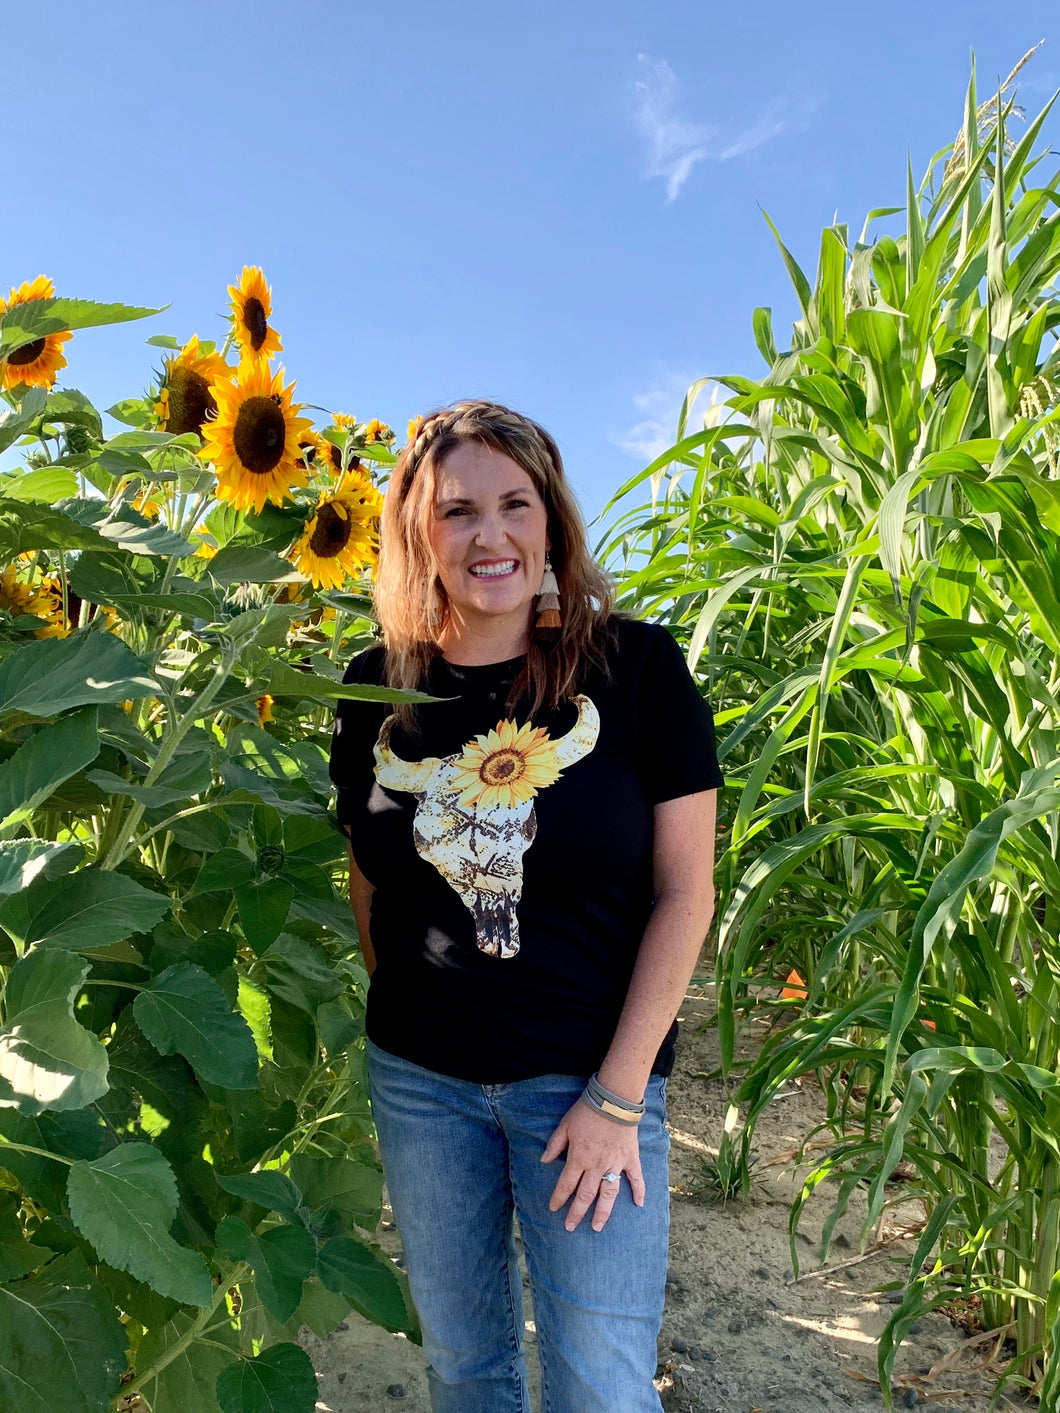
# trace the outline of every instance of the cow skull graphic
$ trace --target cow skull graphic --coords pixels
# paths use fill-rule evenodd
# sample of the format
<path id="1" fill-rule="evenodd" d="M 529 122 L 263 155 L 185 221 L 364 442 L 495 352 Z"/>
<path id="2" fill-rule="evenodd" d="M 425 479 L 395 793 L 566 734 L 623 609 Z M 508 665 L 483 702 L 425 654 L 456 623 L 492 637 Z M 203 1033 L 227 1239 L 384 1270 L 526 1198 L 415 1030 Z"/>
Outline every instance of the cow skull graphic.
<path id="1" fill-rule="evenodd" d="M 489 955 L 510 959 L 519 951 L 519 928 L 516 907 L 522 892 L 522 857 L 536 835 L 537 819 L 532 796 L 538 791 L 531 786 L 509 792 L 509 798 L 496 803 L 497 791 L 468 804 L 468 760 L 472 742 L 453 755 L 414 762 L 403 761 L 388 746 L 394 716 L 384 720 L 374 749 L 376 781 L 383 787 L 419 796 L 412 827 L 417 852 L 431 863 L 451 885 L 474 916 L 477 946 Z M 580 694 L 573 699 L 578 709 L 577 721 L 565 735 L 551 742 L 542 730 L 531 749 L 539 754 L 547 749 L 549 767 L 555 767 L 549 783 L 564 769 L 588 754 L 596 744 L 600 726 L 599 713 L 590 698 Z M 479 744 L 477 751 L 486 772 L 490 758 Z M 514 723 L 499 723 L 498 730 L 509 726 L 514 734 Z M 507 756 L 518 756 L 517 737 L 515 750 L 508 750 Z"/>

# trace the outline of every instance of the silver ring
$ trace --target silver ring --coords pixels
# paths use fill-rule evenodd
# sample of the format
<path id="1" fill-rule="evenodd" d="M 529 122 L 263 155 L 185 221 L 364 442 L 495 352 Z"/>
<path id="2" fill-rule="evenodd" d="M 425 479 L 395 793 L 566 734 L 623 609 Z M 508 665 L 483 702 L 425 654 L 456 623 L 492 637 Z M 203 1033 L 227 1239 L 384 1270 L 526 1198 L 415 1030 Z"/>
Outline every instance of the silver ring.
<path id="1" fill-rule="evenodd" d="M 620 1174 L 613 1172 L 608 1172 L 603 1175 L 602 1181 L 615 1182 L 620 1181 Z"/>

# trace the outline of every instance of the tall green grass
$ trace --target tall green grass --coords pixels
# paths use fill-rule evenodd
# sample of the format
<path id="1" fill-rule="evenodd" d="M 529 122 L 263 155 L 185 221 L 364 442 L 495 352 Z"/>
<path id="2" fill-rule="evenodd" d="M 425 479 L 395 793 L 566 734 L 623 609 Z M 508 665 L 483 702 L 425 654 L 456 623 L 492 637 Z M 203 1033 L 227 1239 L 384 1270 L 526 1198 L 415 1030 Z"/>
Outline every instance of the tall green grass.
<path id="1" fill-rule="evenodd" d="M 1007 86 L 981 106 L 972 74 L 959 138 L 935 155 L 919 188 L 907 170 L 905 207 L 872 211 L 856 239 L 844 224 L 825 228 L 812 281 L 776 235 L 800 308 L 788 348 L 779 347 L 768 308 L 753 313 L 764 376 L 718 378 L 729 397 L 695 420 L 696 384 L 682 410 L 676 444 L 618 491 L 609 509 L 639 488 L 652 498 L 612 523 L 598 552 L 620 571 L 622 607 L 670 621 L 715 709 L 726 778 L 719 856 L 718 1020 L 724 1067 L 734 1073 L 736 1028 L 751 1013 L 775 1012 L 771 1036 L 741 1082 L 745 1144 L 770 1097 L 794 1075 L 820 1075 L 835 1145 L 817 1164 L 795 1209 L 827 1178 L 841 1212 L 860 1183 L 869 1187 L 867 1231 L 892 1201 L 888 1180 L 900 1159 L 912 1165 L 929 1217 L 878 1357 L 885 1392 L 897 1344 L 921 1308 L 976 1290 L 987 1326 L 1013 1325 L 1018 1351 L 1008 1371 L 1060 1407 L 1056 1268 L 1060 1265 L 1060 505 L 1060 351 L 1060 176 L 1040 141 L 1049 106 L 1021 128 Z M 795 1018 L 775 989 L 794 968 L 810 992 Z M 885 218 L 899 234 L 869 234 Z"/>

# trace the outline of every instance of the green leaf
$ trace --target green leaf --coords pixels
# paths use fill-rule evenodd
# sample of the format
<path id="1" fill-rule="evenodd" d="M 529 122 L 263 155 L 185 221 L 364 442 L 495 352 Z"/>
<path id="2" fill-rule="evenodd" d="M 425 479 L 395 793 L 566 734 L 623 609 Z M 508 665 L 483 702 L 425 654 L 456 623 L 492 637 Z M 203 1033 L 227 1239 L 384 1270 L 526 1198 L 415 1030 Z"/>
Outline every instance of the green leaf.
<path id="1" fill-rule="evenodd" d="M 346 1227 L 355 1225 L 369 1231 L 374 1230 L 379 1220 L 384 1175 L 379 1168 L 347 1157 L 330 1157 L 300 1153 L 292 1156 L 289 1166 L 291 1178 L 302 1192 L 304 1206 L 316 1215 L 329 1209 L 337 1213 Z"/>
<path id="2" fill-rule="evenodd" d="M 217 891 L 227 891 L 252 881 L 257 873 L 255 861 L 235 848 L 227 848 L 219 851 L 207 860 L 199 872 L 188 896 Z"/>
<path id="3" fill-rule="evenodd" d="M 242 1174 L 216 1175 L 216 1181 L 223 1190 L 234 1196 L 290 1218 L 294 1217 L 302 1202 L 302 1194 L 290 1178 L 273 1168 Z"/>
<path id="4" fill-rule="evenodd" d="M 93 531 L 109 545 L 140 555 L 165 555 L 179 557 L 191 555 L 195 547 L 160 521 L 152 521 L 125 502 L 115 507 L 98 499 L 74 499 L 59 502 L 56 508 L 85 528 Z"/>
<path id="5" fill-rule="evenodd" d="M 12 307 L 0 319 L 0 357 L 7 358 L 20 347 L 50 334 L 135 320 L 163 312 L 160 308 L 136 307 L 114 303 L 106 304 L 71 298 L 33 299 Z"/>
<path id="6" fill-rule="evenodd" d="M 313 672 L 303 671 L 281 660 L 272 660 L 265 681 L 264 688 L 273 698 L 290 697 L 330 700 L 349 699 L 391 703 L 441 700 L 428 694 L 414 690 L 395 689 L 365 684 L 345 684 Z"/>
<path id="7" fill-rule="evenodd" d="M 258 1060 L 253 1037 L 245 1019 L 229 1010 L 223 990 L 201 966 L 181 962 L 161 973 L 132 1003 L 136 1021 L 152 1044 L 163 1054 L 182 1053 L 202 1080 L 231 1089 L 246 1090 L 257 1087 Z"/>
<path id="8" fill-rule="evenodd" d="M 81 1256 L 71 1253 L 50 1263 L 38 1276 L 0 1288 L 0 1408 L 26 1413 L 104 1413 L 117 1390 L 126 1366 L 127 1337 L 109 1298 L 95 1283 L 91 1273 Z"/>
<path id="9" fill-rule="evenodd" d="M 0 905 L 0 924 L 26 948 L 36 944 L 73 950 L 97 949 L 123 940 L 134 933 L 150 931 L 172 907 L 172 899 L 149 890 L 121 874 L 85 868 L 59 880 L 38 879 L 29 889 Z"/>
<path id="10" fill-rule="evenodd" d="M 367 1319 L 393 1332 L 416 1333 L 418 1327 L 406 1298 L 403 1282 L 398 1269 L 381 1250 L 349 1237 L 334 1237 L 321 1247 L 318 1257 L 318 1276 L 325 1287 L 349 1300 L 352 1306 Z"/>
<path id="11" fill-rule="evenodd" d="M 227 1217 L 217 1226 L 216 1243 L 234 1260 L 248 1262 L 254 1270 L 257 1289 L 263 1305 L 273 1319 L 284 1322 L 293 1315 L 301 1301 L 304 1282 L 313 1272 L 316 1259 L 316 1241 L 304 1227 L 286 1226 L 271 1227 L 257 1236 L 241 1218 Z"/>
<path id="12" fill-rule="evenodd" d="M 5 826 L 21 822 L 65 780 L 95 760 L 99 750 L 97 708 L 88 707 L 38 731 L 0 766 L 0 825 Z"/>
<path id="13" fill-rule="evenodd" d="M 0 416 L 0 451 L 4 451 L 28 431 L 32 424 L 42 413 L 47 401 L 47 391 L 42 388 L 30 388 L 23 394 L 19 408 L 13 410 L 5 406 Z"/>
<path id="14" fill-rule="evenodd" d="M 58 1111 L 84 1108 L 107 1092 L 108 1057 L 104 1045 L 74 1018 L 73 1001 L 89 969 L 88 964 L 63 952 L 36 950 L 16 964 L 9 975 L 5 994 L 6 1023 L 0 1031 L 0 1107 L 17 1107 L 22 1114 L 34 1115 L 46 1109 Z"/>
<path id="15" fill-rule="evenodd" d="M 49 718 L 75 707 L 158 695 L 159 688 L 142 663 L 121 640 L 109 633 L 88 629 L 63 637 L 30 642 L 0 663 L 0 711 Z"/>
<path id="16" fill-rule="evenodd" d="M 71 845 L 64 842 L 48 841 L 30 838 L 0 841 L 0 896 L 20 892 L 30 886 L 32 882 L 47 871 L 49 864 L 60 859 L 71 852 Z"/>
<path id="17" fill-rule="evenodd" d="M 228 1320 L 223 1317 L 205 1329 L 203 1339 L 187 1338 L 195 1322 L 190 1315 L 180 1312 L 161 1328 L 147 1330 L 138 1349 L 138 1365 L 146 1371 L 161 1363 L 163 1367 L 144 1384 L 144 1394 L 150 1408 L 157 1413 L 222 1413 L 215 1396 L 218 1375 L 238 1358 L 238 1339 Z"/>
<path id="18" fill-rule="evenodd" d="M 6 498 L 28 501 L 39 501 L 51 504 L 60 499 L 76 496 L 78 488 L 77 475 L 71 468 L 61 465 L 48 465 L 19 474 L 5 475 L 0 481 L 0 495 Z"/>
<path id="19" fill-rule="evenodd" d="M 282 558 L 273 551 L 259 546 L 232 543 L 223 546 L 208 562 L 208 574 L 219 586 L 242 582 L 264 583 L 269 582 L 291 582 L 304 578 L 290 561 Z"/>
<path id="20" fill-rule="evenodd" d="M 304 1350 L 295 1344 L 281 1343 L 270 1347 L 252 1359 L 243 1358 L 222 1370 L 217 1379 L 216 1397 L 224 1413 L 313 1413 L 319 1394 L 317 1381 L 312 1362 Z"/>
<path id="21" fill-rule="evenodd" d="M 0 1192 L 0 1281 L 9 1281 L 35 1270 L 51 1258 L 54 1253 L 46 1247 L 34 1245 L 26 1240 L 17 1214 L 22 1200 L 21 1195 L 13 1192 Z"/>
<path id="22" fill-rule="evenodd" d="M 343 991 L 343 982 L 323 956 L 313 945 L 290 933 L 282 933 L 261 957 L 267 969 L 269 990 L 312 1016 L 321 1002 L 334 999 Z"/>
<path id="23" fill-rule="evenodd" d="M 70 583 L 76 593 L 90 602 L 106 604 L 120 609 L 127 614 L 142 609 L 180 614 L 209 621 L 217 612 L 217 602 L 196 580 L 180 575 L 165 576 L 159 569 L 157 561 L 143 558 L 132 559 L 125 553 L 87 553 L 81 555 L 70 573 Z"/>
<path id="24" fill-rule="evenodd" d="M 281 878 L 263 878 L 254 880 L 235 889 L 234 895 L 243 932 L 252 949 L 259 956 L 276 941 L 286 921 L 294 891 L 290 883 Z"/>
<path id="25" fill-rule="evenodd" d="M 178 1191 L 172 1168 L 160 1152 L 145 1143 L 122 1143 L 97 1160 L 73 1164 L 68 1179 L 68 1200 L 73 1223 L 109 1265 L 133 1275 L 161 1294 L 185 1304 L 207 1307 L 213 1298 L 209 1269 L 202 1255 L 179 1245 L 168 1233 L 178 1208 Z"/>

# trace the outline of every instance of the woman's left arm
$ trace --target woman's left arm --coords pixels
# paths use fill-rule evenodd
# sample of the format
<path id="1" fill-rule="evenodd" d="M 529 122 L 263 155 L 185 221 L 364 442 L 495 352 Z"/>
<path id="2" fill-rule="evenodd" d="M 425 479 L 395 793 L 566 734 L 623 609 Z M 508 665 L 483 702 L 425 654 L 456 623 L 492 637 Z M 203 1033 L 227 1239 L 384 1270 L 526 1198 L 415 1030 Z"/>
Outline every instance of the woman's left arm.
<path id="1" fill-rule="evenodd" d="M 655 1056 L 684 998 L 714 911 L 713 871 L 717 789 L 660 802 L 654 806 L 653 878 L 655 903 L 642 940 L 618 1026 L 598 1075 L 601 1085 L 632 1102 L 641 1102 Z M 622 1125 L 599 1115 L 579 1100 L 568 1112 L 551 1137 L 541 1159 L 550 1163 L 566 1149 L 566 1162 L 549 1203 L 554 1212 L 572 1198 L 564 1226 L 573 1231 L 594 1201 L 593 1229 L 603 1229 L 618 1193 L 601 1189 L 601 1179 L 606 1172 L 627 1173 L 636 1205 L 644 1204 L 636 1125 Z"/>

